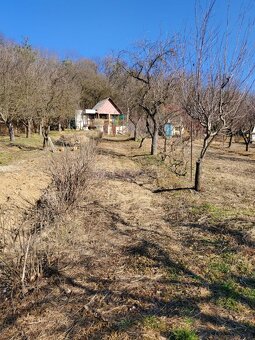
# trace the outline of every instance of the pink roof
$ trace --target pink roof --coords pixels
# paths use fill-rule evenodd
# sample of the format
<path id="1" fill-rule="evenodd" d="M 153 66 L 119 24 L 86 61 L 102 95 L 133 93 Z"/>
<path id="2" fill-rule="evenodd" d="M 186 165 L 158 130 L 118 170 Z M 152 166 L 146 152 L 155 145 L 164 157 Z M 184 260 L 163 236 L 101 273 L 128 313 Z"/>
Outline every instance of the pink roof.
<path id="1" fill-rule="evenodd" d="M 92 108 L 98 112 L 96 113 L 103 114 L 119 115 L 122 113 L 120 109 L 115 105 L 111 98 L 107 98 L 97 103 L 97 104 Z"/>

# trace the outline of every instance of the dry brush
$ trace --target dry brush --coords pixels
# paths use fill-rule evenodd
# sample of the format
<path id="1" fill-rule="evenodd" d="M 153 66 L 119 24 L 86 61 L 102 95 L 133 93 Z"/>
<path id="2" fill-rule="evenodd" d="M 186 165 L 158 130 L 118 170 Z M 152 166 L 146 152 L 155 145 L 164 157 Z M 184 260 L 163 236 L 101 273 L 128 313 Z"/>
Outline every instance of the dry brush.
<path id="1" fill-rule="evenodd" d="M 51 178 L 51 183 L 33 207 L 26 211 L 21 219 L 14 219 L 9 211 L 3 209 L 0 213 L 0 287 L 0 297 L 7 298 L 16 294 L 25 295 L 29 290 L 33 290 L 39 286 L 39 279 L 47 274 L 52 264 L 56 265 L 59 260 L 59 256 L 64 253 L 63 235 L 60 235 L 65 224 L 63 221 L 68 218 L 69 211 L 77 208 L 79 204 L 90 197 L 92 188 L 96 178 L 94 173 L 96 158 L 96 152 L 94 143 L 90 142 L 82 145 L 79 150 L 73 151 L 67 148 L 63 153 L 53 155 L 50 162 L 49 171 Z M 65 233 L 64 242 L 68 244 L 68 233 Z"/>

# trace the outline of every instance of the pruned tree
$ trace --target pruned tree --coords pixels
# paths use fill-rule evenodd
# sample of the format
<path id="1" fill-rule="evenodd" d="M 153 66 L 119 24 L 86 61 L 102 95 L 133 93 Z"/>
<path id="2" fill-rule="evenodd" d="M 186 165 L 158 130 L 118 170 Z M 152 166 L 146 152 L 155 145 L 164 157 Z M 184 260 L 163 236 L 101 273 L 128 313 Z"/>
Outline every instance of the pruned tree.
<path id="1" fill-rule="evenodd" d="M 252 141 L 252 133 L 254 129 L 255 125 L 255 99 L 253 96 L 249 96 L 242 106 L 240 108 L 241 113 L 239 117 L 238 124 L 239 128 L 238 131 L 241 135 L 244 141 L 246 151 L 249 151 L 249 146 Z"/>
<path id="2" fill-rule="evenodd" d="M 125 83 L 121 86 L 119 91 L 115 90 L 115 97 L 118 102 L 123 109 L 127 116 L 127 120 L 130 124 L 130 128 L 133 132 L 133 138 L 136 142 L 142 133 L 143 135 L 145 130 L 145 115 L 144 111 L 139 104 L 141 101 L 141 97 L 142 93 L 141 88 L 137 82 L 133 79 L 128 77 Z"/>
<path id="3" fill-rule="evenodd" d="M 139 102 L 139 106 L 143 109 L 146 119 L 146 125 L 148 132 L 152 139 L 151 146 L 151 154 L 156 156 L 158 149 L 158 138 L 160 126 L 161 114 L 164 107 L 171 98 L 172 91 L 175 85 L 176 63 L 176 51 L 174 48 L 174 40 L 164 40 L 159 40 L 155 42 L 144 41 L 136 45 L 133 50 L 129 51 L 121 52 L 117 61 L 118 65 L 125 71 L 127 76 L 136 80 L 136 82 L 140 84 L 141 90 L 141 94 Z"/>
<path id="4" fill-rule="evenodd" d="M 195 182 L 195 190 L 199 191 L 201 188 L 201 178 L 202 164 L 207 151 L 209 147 L 217 135 L 222 131 L 226 131 L 229 123 L 233 117 L 235 117 L 242 103 L 245 99 L 252 82 L 251 78 L 254 65 L 247 68 L 246 62 L 249 57 L 247 35 L 247 31 L 239 41 L 234 51 L 229 48 L 228 43 L 228 33 L 211 29 L 210 21 L 216 1 L 212 0 L 204 12 L 200 14 L 201 22 L 197 23 L 197 29 L 195 43 L 196 48 L 195 55 L 189 58 L 185 57 L 184 72 L 180 77 L 182 85 L 182 105 L 187 114 L 193 119 L 197 120 L 202 127 L 204 132 L 204 136 L 202 146 L 196 163 Z M 187 60 L 189 60 L 189 66 L 187 69 Z"/>
<path id="5" fill-rule="evenodd" d="M 61 119 L 72 117 L 74 112 L 78 105 L 79 101 L 79 93 L 74 80 L 75 80 L 76 74 L 73 70 L 73 66 L 71 62 L 66 61 L 60 62 L 56 59 L 52 58 L 50 59 L 45 59 L 44 64 L 45 72 L 41 86 L 42 92 L 41 96 L 42 100 L 37 117 L 39 118 L 43 137 L 43 145 L 44 147 L 48 146 L 50 125 L 60 123 Z"/>
<path id="6" fill-rule="evenodd" d="M 113 57 L 107 57 L 104 62 L 104 71 L 109 81 L 111 88 L 113 98 L 118 102 L 120 106 L 126 114 L 128 122 L 132 124 L 131 129 L 133 132 L 133 137 L 135 141 L 137 140 L 142 128 L 143 119 L 145 115 L 143 110 L 140 105 L 142 98 L 142 88 L 141 84 L 137 82 L 134 78 L 128 76 L 125 70 L 117 63 Z"/>

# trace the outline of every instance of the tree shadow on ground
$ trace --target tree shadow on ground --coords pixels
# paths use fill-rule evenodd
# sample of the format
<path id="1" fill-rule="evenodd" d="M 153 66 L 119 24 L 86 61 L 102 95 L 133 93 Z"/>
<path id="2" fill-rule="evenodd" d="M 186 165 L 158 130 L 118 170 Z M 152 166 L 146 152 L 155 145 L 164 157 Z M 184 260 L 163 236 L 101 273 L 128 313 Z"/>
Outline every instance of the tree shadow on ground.
<path id="1" fill-rule="evenodd" d="M 251 240 L 247 239 L 247 234 L 243 231 L 234 228 L 234 226 L 237 222 L 246 223 L 248 222 L 244 219 L 236 218 L 232 218 L 234 219 L 228 219 L 222 222 L 218 223 L 209 222 L 207 223 L 184 223 L 183 225 L 191 230 L 193 230 L 192 229 L 201 231 L 203 233 L 207 233 L 213 235 L 223 236 L 227 236 L 232 239 L 232 241 L 238 245 L 247 246 L 251 248 L 255 248 L 255 244 L 253 240 Z"/>
<path id="2" fill-rule="evenodd" d="M 131 160 L 133 158 L 139 158 L 142 157 L 140 158 L 145 157 L 152 156 L 151 153 L 144 153 L 142 154 L 137 154 L 130 156 Z"/>
<path id="3" fill-rule="evenodd" d="M 130 137 L 123 139 L 112 139 L 105 137 L 101 140 L 104 141 L 116 143 L 122 143 L 122 142 L 124 143 L 128 141 L 134 141 L 134 138 Z"/>
<path id="4" fill-rule="evenodd" d="M 255 325 L 249 325 L 248 323 L 235 321 L 227 317 L 223 317 L 218 315 L 210 315 L 205 313 L 201 310 L 200 305 L 205 303 L 209 305 L 214 303 L 220 297 L 234 297 L 235 300 L 248 306 L 251 308 L 255 308 L 255 300 L 245 296 L 233 288 L 228 286 L 221 282 L 210 282 L 200 275 L 198 275 L 186 267 L 183 263 L 172 260 L 167 252 L 156 244 L 143 240 L 138 245 L 132 246 L 125 251 L 134 256 L 144 256 L 157 262 L 159 266 L 160 266 L 175 273 L 175 279 L 163 280 L 163 283 L 167 283 L 176 287 L 176 289 L 180 288 L 183 292 L 185 287 L 192 290 L 192 287 L 201 288 L 205 288 L 209 291 L 208 295 L 204 297 L 194 296 L 189 296 L 190 292 L 186 292 L 186 298 L 184 293 L 181 298 L 177 300 L 173 299 L 179 308 L 175 311 L 177 315 L 182 314 L 183 316 L 182 306 L 192 306 L 194 313 L 184 312 L 185 317 L 192 316 L 204 323 L 210 323 L 214 326 L 224 326 L 230 329 L 223 332 L 219 331 L 213 331 L 213 335 L 229 335 L 233 332 L 237 331 L 238 334 L 240 329 L 241 331 L 240 336 L 243 331 L 247 331 L 248 338 L 255 335 Z M 209 336 L 211 330 L 204 327 L 203 330 L 203 334 Z M 163 308 L 168 311 L 164 316 L 169 316 L 169 311 L 166 303 Z M 254 281 L 247 280 L 251 285 Z M 161 313 L 156 313 L 153 315 L 161 315 Z M 158 283 L 162 283 L 161 278 Z M 172 304 L 170 310 L 174 307 Z M 184 278 L 189 280 L 184 280 Z"/>
<path id="5" fill-rule="evenodd" d="M 215 154 L 215 152 L 209 150 L 208 153 L 211 159 L 218 159 L 228 161 L 246 163 L 252 164 L 255 163 L 255 160 L 250 158 L 250 157 L 247 159 L 235 156 L 236 155 L 222 154 Z M 247 157 L 250 155 L 240 155 L 243 157 Z"/>
<path id="6" fill-rule="evenodd" d="M 41 147 L 31 146 L 27 146 L 22 144 L 16 143 L 10 143 L 9 146 L 11 147 L 15 147 L 19 148 L 19 149 L 24 151 L 28 151 L 43 150 L 43 148 Z"/>
<path id="7" fill-rule="evenodd" d="M 158 188 L 151 191 L 154 193 L 170 192 L 178 191 L 181 191 L 194 190 L 194 187 L 184 187 L 182 188 Z"/>
<path id="8" fill-rule="evenodd" d="M 98 149 L 98 153 L 101 155 L 110 156 L 114 158 L 126 158 L 126 155 L 123 153 L 111 150 L 112 149 L 104 149 L 99 147 Z"/>
<path id="9" fill-rule="evenodd" d="M 108 266 L 101 266 L 96 257 L 83 256 L 82 260 L 78 255 L 75 265 L 79 267 L 82 275 L 75 274 L 70 270 L 60 270 L 58 264 L 49 266 L 44 274 L 44 282 L 38 291 L 31 291 L 3 318 L 0 328 L 0 333 L 13 326 L 21 328 L 27 338 L 31 337 L 27 329 L 26 321 L 20 321 L 25 315 L 41 316 L 61 311 L 63 319 L 59 318 L 59 325 L 47 333 L 47 337 L 72 339 L 76 338 L 93 339 L 109 338 L 114 335 L 121 339 L 127 337 L 131 339 L 142 339 L 144 325 L 153 318 L 164 320 L 170 319 L 170 326 L 166 323 L 167 328 L 155 329 L 161 336 L 170 337 L 172 333 L 172 320 L 183 322 L 186 319 L 192 319 L 195 328 L 200 338 L 225 339 L 253 339 L 255 335 L 255 325 L 241 318 L 238 320 L 224 310 L 220 315 L 215 302 L 220 298 L 234 297 L 236 301 L 253 308 L 254 300 L 245 296 L 231 287 L 226 286 L 221 282 L 212 282 L 204 275 L 196 273 L 192 266 L 192 258 L 188 265 L 185 258 L 173 253 L 163 247 L 163 241 L 170 241 L 169 236 L 160 234 L 158 229 L 153 229 L 133 225 L 118 212 L 98 202 L 93 204 L 94 213 L 100 210 L 109 222 L 108 228 L 113 231 L 113 235 L 129 237 L 126 246 L 113 244 L 118 251 L 115 256 L 123 260 L 115 263 L 113 258 Z M 241 231 L 232 231 L 230 224 L 225 228 L 223 223 L 213 224 L 182 222 L 182 227 L 217 236 L 227 235 L 238 245 L 247 246 L 247 240 Z M 233 278 L 245 287 L 253 287 L 254 279 L 247 277 L 238 276 Z M 141 267 L 136 267 L 136 261 L 145 265 L 149 272 L 142 272 Z M 187 241 L 187 235 L 179 232 L 180 243 Z M 40 323 L 32 336 L 42 331 Z M 5 304 L 6 308 L 11 308 L 8 300 Z M 103 226 L 99 231 L 103 234 L 105 230 Z M 62 262 L 63 269 L 69 263 Z M 206 290 L 207 294 L 201 294 L 201 290 Z M 98 254 L 106 249 L 98 249 Z"/>
<path id="10" fill-rule="evenodd" d="M 123 249 L 124 256 L 129 256 L 132 264 L 134 257 L 145 257 L 154 261 L 155 265 L 167 271 L 176 272 L 175 278 L 165 279 L 161 277 L 157 279 L 145 277 L 141 288 L 130 284 L 131 277 L 120 278 L 116 275 L 109 277 L 107 273 L 90 273 L 82 283 L 76 278 L 59 271 L 57 267 L 48 268 L 47 276 L 48 282 L 40 291 L 40 298 L 27 304 L 22 303 L 20 308 L 13 313 L 8 314 L 1 324 L 0 331 L 16 324 L 21 315 L 44 313 L 51 307 L 61 309 L 66 321 L 62 323 L 52 331 L 51 335 L 57 337 L 61 335 L 68 339 L 79 337 L 94 339 L 99 339 L 117 333 L 119 337 L 129 336 L 134 339 L 142 338 L 144 320 L 150 320 L 150 318 L 192 318 L 198 324 L 197 331 L 202 338 L 229 338 L 237 336 L 251 340 L 255 335 L 255 327 L 250 324 L 232 319 L 224 315 L 213 314 L 214 308 L 207 312 L 202 308 L 203 304 L 212 305 L 219 296 L 227 295 L 220 285 L 210 283 L 203 277 L 195 273 L 182 263 L 172 259 L 167 252 L 156 243 L 146 240 L 142 240 Z M 176 295 L 170 298 L 165 295 L 156 295 L 154 289 L 160 290 L 168 286 L 174 287 Z M 170 328 L 158 330 L 162 336 L 168 337 L 172 334 Z M 202 288 L 206 288 L 209 292 L 205 297 L 195 293 Z M 243 303 L 250 303 L 240 294 L 235 297 Z M 57 294 L 54 286 L 60 288 Z"/>

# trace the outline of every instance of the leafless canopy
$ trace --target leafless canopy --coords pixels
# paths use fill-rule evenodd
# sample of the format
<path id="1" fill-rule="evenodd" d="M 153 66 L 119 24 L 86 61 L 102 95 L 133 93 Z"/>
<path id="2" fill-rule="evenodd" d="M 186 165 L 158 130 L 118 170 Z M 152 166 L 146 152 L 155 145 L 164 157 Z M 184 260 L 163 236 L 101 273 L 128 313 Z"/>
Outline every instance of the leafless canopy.
<path id="1" fill-rule="evenodd" d="M 177 52 L 175 48 L 175 40 L 165 39 L 167 40 L 159 40 L 155 42 L 143 41 L 135 45 L 133 50 L 121 52 L 117 61 L 117 64 L 123 69 L 127 76 L 135 80 L 140 86 L 140 96 L 139 105 L 145 112 L 147 128 L 152 140 L 151 154 L 157 154 L 158 133 L 162 116 L 166 113 L 166 107 L 174 93 L 174 89 L 176 85 L 176 59 Z"/>

